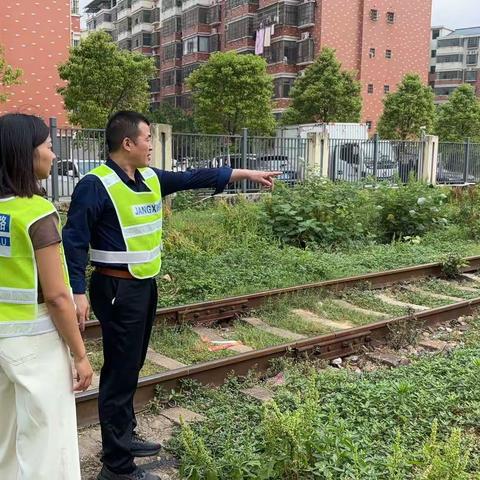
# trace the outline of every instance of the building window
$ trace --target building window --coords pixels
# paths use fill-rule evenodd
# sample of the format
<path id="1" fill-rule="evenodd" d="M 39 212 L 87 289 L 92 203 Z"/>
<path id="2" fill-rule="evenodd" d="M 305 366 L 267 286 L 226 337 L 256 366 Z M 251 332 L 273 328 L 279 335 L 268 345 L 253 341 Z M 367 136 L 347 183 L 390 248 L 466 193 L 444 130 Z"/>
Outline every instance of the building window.
<path id="1" fill-rule="evenodd" d="M 162 23 L 161 31 L 161 35 L 162 37 L 166 37 L 178 32 L 181 32 L 182 28 L 181 16 L 174 16 L 166 20 Z"/>
<path id="2" fill-rule="evenodd" d="M 376 49 L 374 48 L 370 48 L 369 53 L 369 57 L 371 58 L 375 58 L 376 54 Z"/>
<path id="3" fill-rule="evenodd" d="M 314 61 L 314 46 L 313 39 L 308 38 L 304 40 L 297 43 L 297 63 L 300 64 Z"/>
<path id="4" fill-rule="evenodd" d="M 475 71 L 466 71 L 465 74 L 465 81 L 468 82 L 476 82 L 477 80 L 477 71 L 473 70 Z"/>
<path id="5" fill-rule="evenodd" d="M 432 40 L 433 40 L 437 39 L 440 35 L 440 30 L 438 29 L 433 29 L 432 32 Z"/>
<path id="6" fill-rule="evenodd" d="M 298 5 L 298 25 L 299 27 L 303 26 L 312 25 L 315 23 L 315 2 L 308 2 Z"/>
<path id="7" fill-rule="evenodd" d="M 469 48 L 478 48 L 479 44 L 479 37 L 471 37 L 467 39 L 469 40 L 468 41 L 467 46 Z"/>
<path id="8" fill-rule="evenodd" d="M 71 13 L 77 15 L 81 14 L 80 13 L 79 2 L 79 0 L 72 0 L 71 3 Z"/>
<path id="9" fill-rule="evenodd" d="M 387 12 L 386 16 L 387 22 L 387 23 L 391 23 L 391 24 L 395 22 L 395 13 L 393 12 Z"/>
<path id="10" fill-rule="evenodd" d="M 451 86 L 453 87 L 436 87 L 434 90 L 436 96 L 447 96 L 451 94 L 457 87 L 455 86 Z"/>
<path id="11" fill-rule="evenodd" d="M 183 42 L 183 54 L 185 55 L 198 52 L 209 53 L 209 37 L 197 36 L 199 37 L 193 37 L 188 39 Z"/>
<path id="12" fill-rule="evenodd" d="M 436 66 L 431 66 L 430 69 L 430 73 L 433 74 L 436 72 Z"/>
<path id="13" fill-rule="evenodd" d="M 390 92 L 390 86 L 388 85 L 384 85 L 384 93 L 387 94 Z"/>
<path id="14" fill-rule="evenodd" d="M 432 50 L 431 53 L 431 58 L 435 58 L 436 56 L 437 51 L 436 50 Z"/>
<path id="15" fill-rule="evenodd" d="M 371 9 L 370 12 L 370 19 L 373 21 L 377 21 L 379 16 L 378 10 L 374 9 Z"/>
<path id="16" fill-rule="evenodd" d="M 385 58 L 390 59 L 392 58 L 392 50 L 388 49 L 385 52 Z"/>
<path id="17" fill-rule="evenodd" d="M 466 58 L 466 64 L 469 65 L 477 65 L 478 61 L 478 54 L 468 54 Z"/>
<path id="18" fill-rule="evenodd" d="M 265 26 L 274 23 L 278 25 L 282 25 L 297 26 L 299 22 L 297 6 L 282 3 L 278 3 L 262 9 L 257 12 L 255 28 L 261 24 Z M 309 21 L 308 20 L 301 20 L 303 21 Z"/>
<path id="19" fill-rule="evenodd" d="M 265 56 L 269 64 L 270 63 L 280 63 L 289 64 L 293 65 L 297 63 L 297 41 L 279 41 L 274 43 L 273 42 L 268 52 Z"/>
<path id="20" fill-rule="evenodd" d="M 367 120 L 366 123 L 368 130 L 371 130 L 372 128 L 372 122 L 371 120 Z"/>
<path id="21" fill-rule="evenodd" d="M 374 85 L 372 84 L 368 84 L 367 90 L 368 94 L 373 94 L 374 92 Z"/>
<path id="22" fill-rule="evenodd" d="M 460 70 L 455 70 L 451 71 L 447 71 L 439 72 L 437 74 L 437 79 L 440 80 L 461 80 L 462 78 L 462 71 Z"/>
<path id="23" fill-rule="evenodd" d="M 232 41 L 247 37 L 253 37 L 253 17 L 248 17 L 237 21 L 227 24 L 227 41 Z"/>
<path id="24" fill-rule="evenodd" d="M 454 47 L 463 47 L 464 41 L 463 43 L 463 38 L 447 38 L 445 39 L 439 39 L 437 43 L 437 48 Z"/>
<path id="25" fill-rule="evenodd" d="M 437 56 L 437 63 L 462 63 L 463 61 L 464 56 L 460 54 L 453 54 L 449 55 L 443 55 Z"/>
<path id="26" fill-rule="evenodd" d="M 274 80 L 274 98 L 289 98 L 290 91 L 294 83 L 295 79 L 293 78 L 278 78 Z"/>
<path id="27" fill-rule="evenodd" d="M 208 24 L 208 18 L 209 8 L 203 7 L 195 7 L 183 13 L 182 18 L 182 25 L 184 29 L 189 28 L 195 26 L 199 24 Z"/>

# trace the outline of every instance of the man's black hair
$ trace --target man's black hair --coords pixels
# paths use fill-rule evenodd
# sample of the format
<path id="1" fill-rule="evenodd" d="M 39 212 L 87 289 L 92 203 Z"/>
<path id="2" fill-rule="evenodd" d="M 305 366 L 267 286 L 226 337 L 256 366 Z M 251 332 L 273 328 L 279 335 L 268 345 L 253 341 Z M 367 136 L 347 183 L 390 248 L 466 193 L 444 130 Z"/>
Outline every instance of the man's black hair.
<path id="1" fill-rule="evenodd" d="M 18 113 L 11 113 L 0 116 L 0 196 L 10 196 L 29 197 L 42 194 L 39 184 L 34 172 L 34 150 L 46 141 L 49 135 L 49 129 L 42 119 L 33 115 Z"/>
<path id="2" fill-rule="evenodd" d="M 109 153 L 110 152 L 115 152 L 119 150 L 125 138 L 130 138 L 134 143 L 137 139 L 139 134 L 139 127 L 140 123 L 145 123 L 150 126 L 150 122 L 143 114 L 132 111 L 119 111 L 109 118 L 106 128 L 106 140 Z"/>

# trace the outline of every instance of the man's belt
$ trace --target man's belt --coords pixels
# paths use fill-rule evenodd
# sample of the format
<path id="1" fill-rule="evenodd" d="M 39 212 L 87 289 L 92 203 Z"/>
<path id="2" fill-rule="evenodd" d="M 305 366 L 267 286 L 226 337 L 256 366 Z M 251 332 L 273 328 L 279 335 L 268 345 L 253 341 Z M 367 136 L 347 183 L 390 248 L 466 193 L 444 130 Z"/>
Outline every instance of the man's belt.
<path id="1" fill-rule="evenodd" d="M 102 267 L 95 267 L 95 271 L 103 275 L 104 275 L 117 278 L 126 279 L 133 279 L 136 277 L 133 277 L 129 271 L 125 270 L 114 269 Z"/>

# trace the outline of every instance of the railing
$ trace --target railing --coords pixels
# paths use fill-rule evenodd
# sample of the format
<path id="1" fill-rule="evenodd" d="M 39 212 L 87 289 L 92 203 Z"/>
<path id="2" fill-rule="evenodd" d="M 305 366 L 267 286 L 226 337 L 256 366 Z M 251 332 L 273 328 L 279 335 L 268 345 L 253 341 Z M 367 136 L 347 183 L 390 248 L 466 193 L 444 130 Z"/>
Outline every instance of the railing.
<path id="1" fill-rule="evenodd" d="M 106 155 L 105 132 L 103 129 L 87 129 L 61 128 L 57 127 L 56 118 L 50 118 L 50 133 L 52 140 L 52 146 L 57 158 L 53 165 L 50 177 L 46 180 L 42 181 L 42 187 L 45 189 L 47 196 L 53 200 L 62 200 L 70 198 L 73 191 L 80 178 L 94 168 L 104 162 Z"/>
<path id="2" fill-rule="evenodd" d="M 375 135 L 372 139 L 330 139 L 330 149 L 329 153 L 330 159 L 330 176 L 332 180 L 359 181 L 366 179 L 386 180 L 390 181 L 395 180 L 406 182 L 412 175 L 419 180 L 423 160 L 424 144 L 420 141 L 403 141 L 381 140 Z"/>
<path id="3" fill-rule="evenodd" d="M 444 142 L 439 144 L 437 164 L 437 183 L 448 184 L 471 183 L 476 183 L 480 181 L 480 144 L 472 143 L 468 140 L 462 143 Z"/>
<path id="4" fill-rule="evenodd" d="M 199 168 L 227 167 L 242 169 L 253 169 L 267 171 L 278 171 L 282 172 L 280 179 L 291 185 L 303 180 L 305 176 L 307 155 L 307 140 L 299 138 L 285 138 L 249 136 L 245 128 L 242 135 L 213 135 L 174 133 L 172 140 L 172 162 L 174 171 L 186 171 Z M 259 186 L 248 182 L 235 183 L 229 186 L 228 192 L 253 192 L 259 190 Z"/>

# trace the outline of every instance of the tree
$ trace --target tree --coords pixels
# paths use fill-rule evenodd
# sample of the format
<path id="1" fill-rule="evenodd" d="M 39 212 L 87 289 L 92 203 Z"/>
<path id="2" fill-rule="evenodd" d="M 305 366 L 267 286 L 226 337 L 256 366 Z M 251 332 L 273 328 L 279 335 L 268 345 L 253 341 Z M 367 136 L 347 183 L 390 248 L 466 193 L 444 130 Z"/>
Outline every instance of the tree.
<path id="1" fill-rule="evenodd" d="M 113 41 L 108 33 L 100 31 L 92 33 L 77 46 L 71 49 L 70 56 L 66 63 L 59 66 L 60 78 L 66 81 L 67 85 L 58 89 L 64 100 L 71 122 L 84 128 L 103 128 L 107 121 L 108 117 L 118 110 L 134 110 L 147 113 L 149 102 L 149 82 L 155 71 L 153 60 L 141 54 L 119 49 Z"/>
<path id="2" fill-rule="evenodd" d="M 20 78 L 23 72 L 19 69 L 13 67 L 7 64 L 2 46 L 0 46 L 0 87 L 5 87 L 19 84 L 21 83 Z M 0 90 L 0 103 L 5 102 L 8 97 L 7 93 L 2 93 Z"/>
<path id="3" fill-rule="evenodd" d="M 324 48 L 314 63 L 305 70 L 303 75 L 296 80 L 290 93 L 292 103 L 283 116 L 281 122 L 285 125 L 302 123 L 333 122 L 359 122 L 362 104 L 360 83 L 356 79 L 356 73 L 341 70 L 341 63 L 337 60 L 334 49 Z"/>
<path id="4" fill-rule="evenodd" d="M 436 125 L 436 134 L 444 141 L 455 142 L 462 141 L 467 138 L 471 138 L 475 141 L 480 141 L 480 103 L 475 94 L 473 87 L 468 84 L 463 84 L 454 91 L 447 102 L 439 107 Z"/>
<path id="5" fill-rule="evenodd" d="M 177 107 L 172 106 L 167 103 L 161 103 L 158 109 L 154 110 L 148 115 L 152 123 L 158 123 L 171 124 L 173 132 L 179 132 L 194 133 L 196 128 L 192 115 Z"/>
<path id="6" fill-rule="evenodd" d="M 187 84 L 192 90 L 194 109 L 194 118 L 199 130 L 206 133 L 229 134 L 239 134 L 242 128 L 247 128 L 254 134 L 272 133 L 276 124 L 272 112 L 273 81 L 266 71 L 267 64 L 264 59 L 253 55 L 242 55 L 235 52 L 219 52 L 212 55 L 208 61 L 190 75 L 187 80 Z"/>
<path id="7" fill-rule="evenodd" d="M 427 132 L 432 131 L 435 119 L 435 114 L 434 95 L 432 89 L 428 86 L 424 85 L 419 75 L 415 74 L 406 74 L 396 92 L 388 94 L 384 100 L 384 111 L 378 123 L 378 132 L 381 137 L 387 139 L 405 140 L 418 139 L 421 135 L 423 129 Z"/>

